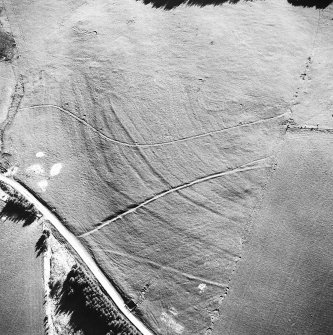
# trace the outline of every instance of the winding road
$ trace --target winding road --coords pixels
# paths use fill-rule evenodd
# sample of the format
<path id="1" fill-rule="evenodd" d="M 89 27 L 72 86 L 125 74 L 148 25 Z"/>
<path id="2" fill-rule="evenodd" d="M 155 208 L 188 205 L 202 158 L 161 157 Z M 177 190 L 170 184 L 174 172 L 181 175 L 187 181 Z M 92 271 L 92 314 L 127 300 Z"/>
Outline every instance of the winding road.
<path id="1" fill-rule="evenodd" d="M 85 264 L 93 274 L 100 284 L 109 295 L 117 307 L 130 322 L 144 335 L 153 335 L 153 332 L 148 329 L 145 325 L 128 310 L 123 299 L 101 270 L 82 244 L 61 222 L 51 211 L 47 208 L 31 193 L 17 181 L 2 174 L 0 174 L 0 181 L 10 186 L 23 196 L 27 200 L 34 205 L 37 210 L 42 214 L 44 218 L 50 222 L 67 241 L 77 253 Z"/>

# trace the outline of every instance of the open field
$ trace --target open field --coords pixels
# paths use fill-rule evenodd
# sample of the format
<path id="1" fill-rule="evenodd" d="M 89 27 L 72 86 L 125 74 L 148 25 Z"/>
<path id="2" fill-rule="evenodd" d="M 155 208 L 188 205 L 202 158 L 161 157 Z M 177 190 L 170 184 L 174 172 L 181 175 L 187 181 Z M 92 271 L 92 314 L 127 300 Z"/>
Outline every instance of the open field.
<path id="1" fill-rule="evenodd" d="M 5 6 L 21 57 L 12 64 L 23 79 L 24 95 L 4 136 L 5 163 L 18 167 L 16 176 L 42 197 L 63 218 L 66 225 L 80 240 L 123 295 L 138 304 L 137 312 L 157 334 L 223 334 L 225 326 L 241 334 L 248 321 L 234 325 L 239 305 L 232 305 L 230 296 L 235 296 L 235 304 L 250 274 L 245 268 L 260 254 L 255 275 L 260 276 L 266 263 L 274 265 L 256 250 L 256 237 L 270 233 L 258 226 L 258 215 L 264 215 L 267 198 L 264 194 L 275 195 L 274 181 L 281 172 L 280 161 L 299 138 L 285 131 L 292 118 L 300 125 L 333 128 L 332 108 L 332 6 L 324 10 L 298 7 L 281 0 L 228 3 L 216 7 L 180 6 L 171 11 L 163 11 L 133 0 L 96 1 L 5 0 Z M 298 169 L 287 162 L 284 178 Z M 283 228 L 276 224 L 277 236 L 283 241 Z M 287 324 L 281 322 L 276 325 L 287 334 Z M 265 308 L 261 299 L 257 308 Z M 301 236 L 298 247 L 304 242 Z"/>
<path id="2" fill-rule="evenodd" d="M 256 215 L 250 243 L 244 247 L 244 257 L 239 263 L 239 268 L 235 279 L 220 311 L 220 320 L 216 325 L 218 334 L 224 335 L 281 334 L 314 334 L 327 335 L 332 334 L 333 324 L 332 315 L 333 311 L 332 246 L 333 235 L 332 224 L 333 150 L 332 152 L 333 139 L 330 134 L 307 134 L 288 134 L 285 145 L 278 158 L 278 168 L 272 180 L 261 209 Z"/>
<path id="3" fill-rule="evenodd" d="M 0 291 L 0 299 L 1 303 L 0 312 L 0 335 L 15 335 L 19 334 L 32 335 L 40 335 L 44 334 L 43 320 L 44 316 L 43 305 L 44 292 L 43 288 L 41 259 L 36 259 L 35 248 L 35 244 L 41 233 L 41 227 L 34 224 L 23 228 L 21 223 L 14 223 L 8 220 L 6 222 L 0 221 L 0 247 L 1 261 L 0 280 L 1 284 Z"/>

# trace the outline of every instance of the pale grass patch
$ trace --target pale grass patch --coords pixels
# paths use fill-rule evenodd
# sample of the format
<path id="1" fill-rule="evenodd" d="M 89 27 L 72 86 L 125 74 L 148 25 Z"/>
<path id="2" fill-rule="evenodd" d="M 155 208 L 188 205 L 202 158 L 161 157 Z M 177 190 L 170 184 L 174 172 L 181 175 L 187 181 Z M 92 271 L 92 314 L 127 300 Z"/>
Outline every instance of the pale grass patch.
<path id="1" fill-rule="evenodd" d="M 44 192 L 46 191 L 48 185 L 48 181 L 44 179 L 40 181 L 37 183 L 37 184 L 43 193 Z"/>
<path id="2" fill-rule="evenodd" d="M 27 168 L 26 167 L 26 172 L 30 174 L 40 175 L 44 174 L 44 170 L 42 166 L 39 164 L 34 164 L 32 165 Z"/>
<path id="3" fill-rule="evenodd" d="M 36 155 L 37 158 L 41 158 L 45 156 L 45 153 L 41 151 L 39 152 L 37 152 Z"/>

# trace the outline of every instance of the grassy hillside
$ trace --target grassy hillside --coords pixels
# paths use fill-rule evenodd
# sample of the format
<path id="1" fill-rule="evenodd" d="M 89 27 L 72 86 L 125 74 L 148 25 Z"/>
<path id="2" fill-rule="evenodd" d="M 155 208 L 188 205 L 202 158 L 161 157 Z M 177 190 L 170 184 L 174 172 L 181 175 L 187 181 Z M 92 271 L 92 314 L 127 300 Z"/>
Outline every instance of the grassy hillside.
<path id="1" fill-rule="evenodd" d="M 0 334 L 5 335 L 23 334 L 30 335 L 40 335 L 44 334 L 43 321 L 43 299 L 44 295 L 42 277 L 42 265 L 40 259 L 36 259 L 34 247 L 40 233 L 40 227 L 34 224 L 22 228 L 22 223 L 15 222 L 8 220 L 5 221 L 1 220 L 0 225 L 0 251 L 2 259 L 1 262 L 0 279 L 1 283 L 0 296 L 1 303 L 0 312 Z"/>
<path id="2" fill-rule="evenodd" d="M 20 55 L 14 65 L 24 78 L 24 97 L 5 136 L 5 150 L 11 154 L 9 161 L 19 167 L 17 176 L 38 193 L 64 217 L 69 228 L 82 239 L 105 272 L 126 296 L 139 305 L 136 310 L 158 334 L 209 334 L 216 326 L 220 307 L 228 293 L 253 226 L 251 218 L 255 209 L 259 210 L 260 202 L 269 179 L 276 169 L 276 155 L 283 147 L 287 120 L 292 117 L 298 122 L 331 127 L 330 96 L 332 25 L 332 9 L 303 8 L 281 0 L 228 3 L 218 6 L 177 6 L 172 10 L 166 11 L 133 0 L 61 1 L 7 1 L 6 7 Z"/>

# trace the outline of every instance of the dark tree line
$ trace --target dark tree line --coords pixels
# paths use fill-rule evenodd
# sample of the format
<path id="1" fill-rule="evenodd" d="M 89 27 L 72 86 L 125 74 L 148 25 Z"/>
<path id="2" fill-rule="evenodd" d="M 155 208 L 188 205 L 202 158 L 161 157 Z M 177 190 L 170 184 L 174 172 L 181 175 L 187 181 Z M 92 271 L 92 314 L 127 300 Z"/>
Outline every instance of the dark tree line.
<path id="1" fill-rule="evenodd" d="M 47 242 L 50 235 L 50 231 L 46 229 L 44 229 L 42 234 L 41 236 L 36 243 L 35 248 L 36 256 L 39 257 L 42 253 L 46 252 L 48 246 Z"/>
<path id="2" fill-rule="evenodd" d="M 323 9 L 329 6 L 329 5 L 333 3 L 333 1 L 331 0 L 288 0 L 289 3 L 295 6 L 310 7 L 315 7 L 318 9 Z"/>
<path id="3" fill-rule="evenodd" d="M 82 269 L 75 264 L 68 274 L 66 279 L 63 284 L 62 289 L 58 288 L 59 304 L 57 308 L 57 313 L 66 313 L 70 315 L 70 323 L 74 331 L 81 331 L 86 335 L 139 335 L 138 331 L 129 323 L 111 303 L 98 285 L 91 279 L 90 279 Z"/>
<path id="4" fill-rule="evenodd" d="M 32 204 L 31 204 L 21 196 L 10 196 L 0 214 L 0 218 L 7 218 L 15 222 L 23 222 L 23 226 L 29 225 L 36 220 L 38 216 L 38 212 Z"/>
<path id="5" fill-rule="evenodd" d="M 154 7 L 158 8 L 162 8 L 166 10 L 170 10 L 181 5 L 192 6 L 197 6 L 202 7 L 210 5 L 217 6 L 225 4 L 225 3 L 236 4 L 240 2 L 244 2 L 248 1 L 250 2 L 256 0 L 141 0 L 145 5 L 150 4 Z M 331 0 L 288 0 L 288 2 L 294 6 L 315 7 L 319 9 L 323 9 L 330 5 L 333 1 Z M 135 1 L 141 1 L 137 0 Z"/>

